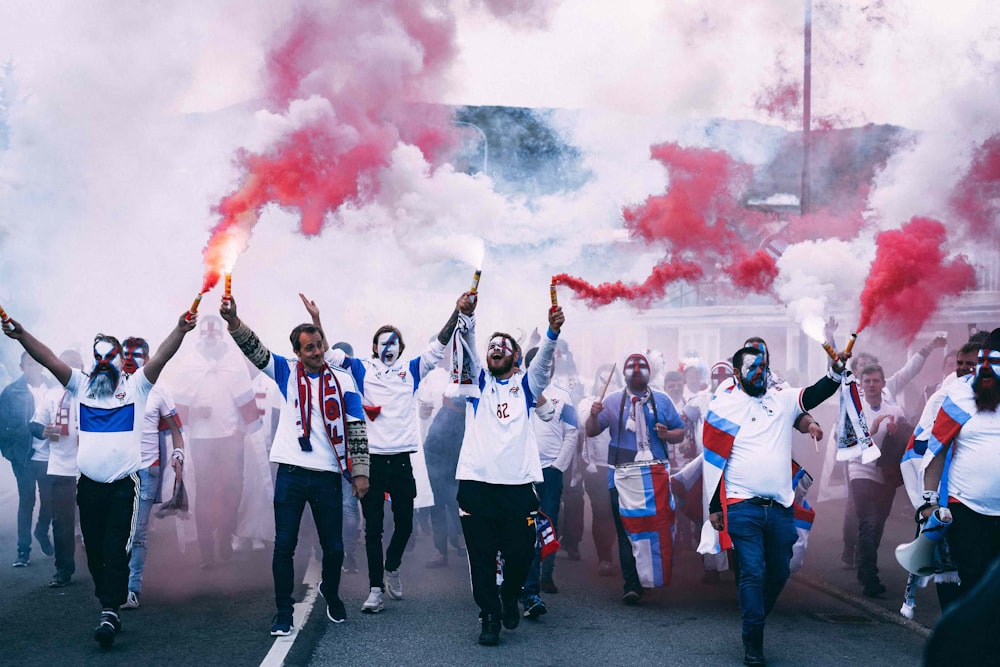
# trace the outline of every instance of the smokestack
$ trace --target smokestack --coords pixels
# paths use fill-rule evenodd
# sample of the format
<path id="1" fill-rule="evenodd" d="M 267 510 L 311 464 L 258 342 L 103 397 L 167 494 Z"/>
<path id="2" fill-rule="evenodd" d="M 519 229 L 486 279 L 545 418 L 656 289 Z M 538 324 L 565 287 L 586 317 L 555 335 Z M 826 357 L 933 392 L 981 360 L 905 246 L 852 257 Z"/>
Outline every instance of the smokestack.
<path id="1" fill-rule="evenodd" d="M 811 21 L 812 0 L 804 0 L 805 11 L 804 20 L 804 62 L 803 85 L 803 131 L 802 135 L 803 149 L 803 156 L 800 195 L 800 215 L 807 214 L 811 206 L 809 187 L 809 180 L 811 108 L 811 34 L 812 30 Z"/>

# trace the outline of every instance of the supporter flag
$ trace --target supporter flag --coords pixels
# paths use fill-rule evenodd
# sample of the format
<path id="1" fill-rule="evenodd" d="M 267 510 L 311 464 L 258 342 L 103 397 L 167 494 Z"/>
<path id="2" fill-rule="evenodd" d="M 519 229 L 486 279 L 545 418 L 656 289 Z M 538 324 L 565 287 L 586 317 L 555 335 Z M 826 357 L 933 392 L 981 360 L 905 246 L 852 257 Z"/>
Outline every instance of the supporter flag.
<path id="1" fill-rule="evenodd" d="M 532 512 L 536 534 L 536 546 L 540 551 L 540 559 L 544 560 L 550 556 L 554 556 L 560 547 L 551 521 L 542 511 Z"/>
<path id="2" fill-rule="evenodd" d="M 672 568 L 672 534 L 674 522 L 674 506 L 671 494 L 669 473 L 663 463 L 655 463 L 648 466 L 631 466 L 616 469 L 614 479 L 619 498 L 621 520 L 631 543 L 641 586 L 646 587 L 669 586 Z"/>

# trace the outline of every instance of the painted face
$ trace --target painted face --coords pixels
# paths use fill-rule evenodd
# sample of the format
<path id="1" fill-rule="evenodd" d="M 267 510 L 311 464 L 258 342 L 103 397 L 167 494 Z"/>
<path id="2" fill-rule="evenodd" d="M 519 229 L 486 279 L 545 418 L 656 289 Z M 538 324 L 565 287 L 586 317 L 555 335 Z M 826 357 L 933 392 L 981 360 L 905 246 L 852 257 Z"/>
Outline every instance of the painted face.
<path id="1" fill-rule="evenodd" d="M 647 358 L 641 354 L 632 354 L 627 357 L 623 366 L 623 376 L 627 384 L 631 387 L 635 388 L 647 386 L 651 373 L 651 369 Z"/>
<path id="2" fill-rule="evenodd" d="M 398 357 L 400 352 L 399 339 L 399 335 L 393 331 L 389 331 L 379 335 L 377 343 L 377 350 L 379 355 L 379 359 L 386 365 L 391 365 Z"/>
<path id="3" fill-rule="evenodd" d="M 495 336 L 491 338 L 487 347 L 487 354 L 486 358 L 488 370 L 495 376 L 503 376 L 512 370 L 518 361 L 515 357 L 516 352 L 512 343 L 506 336 Z"/>
<path id="4" fill-rule="evenodd" d="M 124 346 L 123 354 L 122 369 L 125 373 L 133 374 L 147 362 L 147 353 L 143 346 L 134 342 L 130 342 Z"/>
<path id="5" fill-rule="evenodd" d="M 749 347 L 757 350 L 763 355 L 764 359 L 764 364 L 769 367 L 769 352 L 766 345 L 762 342 L 758 341 L 748 341 L 745 343 L 745 347 Z"/>
<path id="6" fill-rule="evenodd" d="M 752 396 L 761 396 L 766 392 L 767 384 L 767 367 L 765 354 L 762 352 L 755 355 L 747 353 L 742 357 L 741 372 L 741 382 L 745 390 Z"/>
<path id="7" fill-rule="evenodd" d="M 989 350 L 984 348 L 979 351 L 976 368 L 976 372 L 977 380 L 990 379 L 997 377 L 997 372 L 1000 367 L 1000 351 L 994 350 Z"/>
<path id="8" fill-rule="evenodd" d="M 109 341 L 99 340 L 94 345 L 93 349 L 95 361 L 94 372 L 99 373 L 103 372 L 108 373 L 112 372 L 117 373 L 121 371 L 123 364 L 121 347 Z"/>
<path id="9" fill-rule="evenodd" d="M 501 357 L 512 356 L 514 352 L 513 348 L 510 342 L 506 337 L 500 336 L 496 336 L 489 341 L 487 352 L 487 356 L 494 357 L 498 355 Z"/>

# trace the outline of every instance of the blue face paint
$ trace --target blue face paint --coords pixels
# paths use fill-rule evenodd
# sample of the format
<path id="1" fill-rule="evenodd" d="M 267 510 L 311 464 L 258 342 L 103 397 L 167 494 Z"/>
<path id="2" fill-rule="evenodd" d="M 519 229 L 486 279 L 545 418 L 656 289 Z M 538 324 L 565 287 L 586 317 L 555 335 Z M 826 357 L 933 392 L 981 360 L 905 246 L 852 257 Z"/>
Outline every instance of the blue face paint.
<path id="1" fill-rule="evenodd" d="M 981 349 L 978 354 L 977 364 L 975 372 L 977 378 L 990 378 L 996 376 L 996 368 L 1000 368 L 1000 351 Z"/>
<path id="2" fill-rule="evenodd" d="M 741 373 L 745 383 L 762 393 L 766 389 L 767 381 L 767 367 L 765 354 L 761 353 L 756 355 L 744 354 L 742 361 Z"/>

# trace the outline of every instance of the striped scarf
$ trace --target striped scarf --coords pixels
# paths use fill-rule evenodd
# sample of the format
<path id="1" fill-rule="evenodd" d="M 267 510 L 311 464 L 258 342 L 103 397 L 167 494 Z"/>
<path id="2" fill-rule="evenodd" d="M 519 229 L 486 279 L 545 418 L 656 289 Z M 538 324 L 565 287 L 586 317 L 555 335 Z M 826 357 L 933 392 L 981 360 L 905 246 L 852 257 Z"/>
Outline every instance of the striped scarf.
<path id="1" fill-rule="evenodd" d="M 347 431 L 346 424 L 346 416 L 343 409 L 343 395 L 339 381 L 329 366 L 325 362 L 319 378 L 319 402 L 326 432 L 337 459 L 341 471 L 349 480 L 350 468 L 345 441 Z M 298 432 L 298 440 L 302 451 L 309 452 L 313 451 L 311 439 L 312 386 L 303 365 L 300 361 L 296 366 L 296 374 L 298 393 L 295 403 L 299 413 L 296 425 Z"/>

